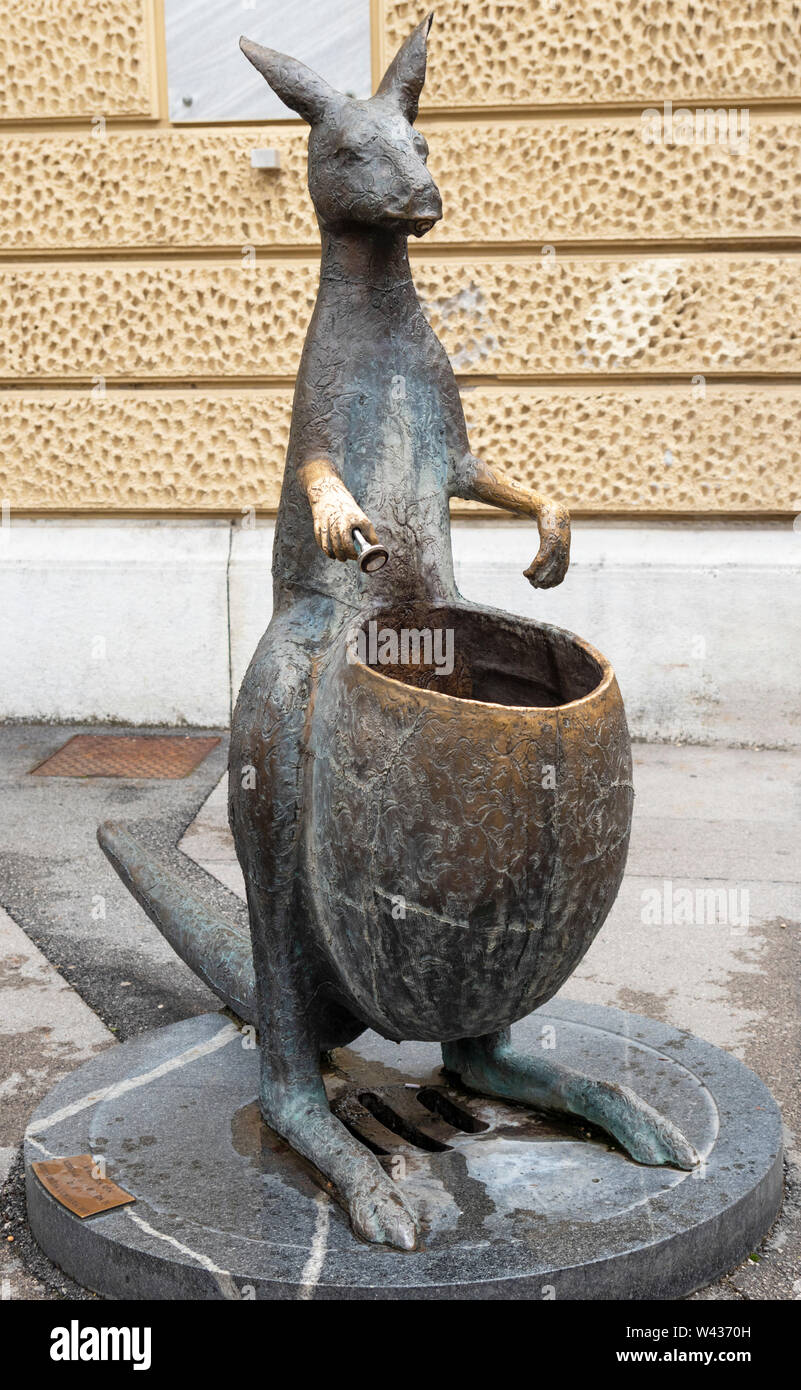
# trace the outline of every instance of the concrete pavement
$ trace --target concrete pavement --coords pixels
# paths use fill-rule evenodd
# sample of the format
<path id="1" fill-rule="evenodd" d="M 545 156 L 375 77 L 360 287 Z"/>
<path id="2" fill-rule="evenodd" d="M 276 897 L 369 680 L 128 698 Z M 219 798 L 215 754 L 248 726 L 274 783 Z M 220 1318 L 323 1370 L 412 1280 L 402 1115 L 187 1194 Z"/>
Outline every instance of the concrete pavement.
<path id="1" fill-rule="evenodd" d="M 28 773 L 76 733 L 93 731 L 89 726 L 0 725 L 0 906 L 0 1035 L 0 1298 L 81 1297 L 81 1292 L 39 1252 L 27 1231 L 22 1176 L 18 1150 L 27 1118 L 58 1078 L 104 1047 L 171 1020 L 217 1007 L 218 1001 L 175 956 L 116 877 L 97 846 L 95 831 L 102 818 L 150 815 L 173 828 L 176 840 L 220 776 L 227 755 L 223 744 L 187 778 L 174 781 L 51 778 L 31 777 Z"/>

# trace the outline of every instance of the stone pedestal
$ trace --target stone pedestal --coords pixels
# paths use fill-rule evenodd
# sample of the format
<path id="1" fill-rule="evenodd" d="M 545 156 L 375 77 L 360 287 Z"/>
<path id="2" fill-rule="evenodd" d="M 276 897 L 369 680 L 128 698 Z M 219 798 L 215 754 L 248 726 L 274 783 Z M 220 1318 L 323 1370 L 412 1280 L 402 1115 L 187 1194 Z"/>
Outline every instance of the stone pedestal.
<path id="1" fill-rule="evenodd" d="M 781 1123 L 777 1107 L 762 1082 L 728 1053 L 668 1026 L 610 1009 L 553 1001 L 514 1029 L 517 1046 L 549 1049 L 559 1061 L 629 1085 L 678 1124 L 704 1158 L 696 1174 L 637 1165 L 598 1132 L 472 1095 L 448 1084 L 433 1044 L 391 1044 L 370 1033 L 335 1054 L 326 1083 L 336 1112 L 377 1152 L 424 1220 L 424 1248 L 409 1254 L 363 1244 L 353 1236 L 344 1212 L 314 1181 L 310 1169 L 264 1126 L 257 1111 L 258 1053 L 252 1037 L 218 1013 L 191 1018 L 105 1052 L 58 1084 L 32 1118 L 25 1146 L 31 1227 L 45 1252 L 77 1281 L 109 1297 L 173 1299 L 301 1298 L 396 1299 L 631 1299 L 680 1297 L 716 1278 L 751 1251 L 776 1218 L 782 1193 Z M 81 1220 L 50 1196 L 31 1169 L 33 1160 L 86 1153 L 105 1156 L 107 1174 L 137 1199 L 131 1205 Z"/>

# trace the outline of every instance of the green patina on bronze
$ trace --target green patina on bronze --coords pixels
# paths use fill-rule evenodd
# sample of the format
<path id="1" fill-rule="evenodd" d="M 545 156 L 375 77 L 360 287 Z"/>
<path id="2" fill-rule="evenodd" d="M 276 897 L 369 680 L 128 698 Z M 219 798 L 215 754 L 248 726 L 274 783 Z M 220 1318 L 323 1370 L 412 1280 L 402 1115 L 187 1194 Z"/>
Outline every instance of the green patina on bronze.
<path id="1" fill-rule="evenodd" d="M 453 495 L 502 507 L 537 521 L 540 544 L 526 577 L 536 588 L 561 583 L 568 566 L 570 529 L 566 508 L 506 481 L 471 453 L 459 393 L 448 358 L 421 310 L 408 264 L 407 236 L 425 234 L 441 216 L 440 195 L 426 166 L 427 144 L 413 126 L 424 77 L 430 16 L 411 33 L 370 101 L 346 98 L 297 61 L 242 39 L 242 50 L 283 100 L 309 123 L 309 186 L 322 232 L 321 283 L 300 366 L 274 550 L 274 615 L 243 681 L 231 728 L 229 818 L 247 888 L 251 937 L 211 916 L 118 827 L 103 827 L 100 842 L 130 888 L 183 957 L 243 1016 L 258 1022 L 262 1060 L 261 1107 L 265 1121 L 313 1164 L 348 1209 L 355 1233 L 368 1240 L 413 1250 L 420 1234 L 401 1187 L 329 1108 L 320 1074 L 320 1053 L 373 1028 L 388 1038 L 438 1040 L 448 1072 L 470 1089 L 581 1117 L 606 1128 L 639 1162 L 692 1167 L 697 1156 L 676 1128 L 626 1088 L 566 1070 L 544 1052 L 534 1059 L 511 1050 L 508 1026 L 553 996 L 586 952 L 615 900 L 625 866 L 633 798 L 628 730 L 615 676 L 603 656 L 568 632 L 466 602 L 455 588 L 448 503 Z M 354 529 L 389 553 L 388 562 L 370 574 L 360 570 Z M 448 635 L 453 660 L 434 659 L 425 644 L 432 634 Z M 419 661 L 402 659 L 411 633 Z"/>

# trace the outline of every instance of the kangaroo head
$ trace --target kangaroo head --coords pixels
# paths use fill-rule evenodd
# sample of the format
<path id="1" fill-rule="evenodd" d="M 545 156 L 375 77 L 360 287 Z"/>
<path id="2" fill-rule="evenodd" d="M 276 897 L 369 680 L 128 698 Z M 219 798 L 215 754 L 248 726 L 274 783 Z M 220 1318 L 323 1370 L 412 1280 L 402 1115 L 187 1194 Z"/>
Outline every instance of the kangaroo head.
<path id="1" fill-rule="evenodd" d="M 413 128 L 426 70 L 426 45 L 433 15 L 429 15 L 412 33 L 394 57 L 374 96 L 364 101 L 344 96 L 301 62 L 241 38 L 240 47 L 282 101 L 309 123 L 309 190 L 321 225 L 334 228 L 357 224 L 423 236 L 443 214 L 439 191 L 426 167 L 428 148 L 425 138 Z"/>

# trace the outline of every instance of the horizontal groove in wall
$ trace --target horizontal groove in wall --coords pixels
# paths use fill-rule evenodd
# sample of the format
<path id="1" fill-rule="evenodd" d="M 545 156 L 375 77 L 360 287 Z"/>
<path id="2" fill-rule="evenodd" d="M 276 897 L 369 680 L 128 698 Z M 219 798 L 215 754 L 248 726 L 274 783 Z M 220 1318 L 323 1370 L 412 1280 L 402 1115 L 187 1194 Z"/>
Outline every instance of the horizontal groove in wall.
<path id="1" fill-rule="evenodd" d="M 414 124 L 423 129 L 436 126 L 439 139 L 450 124 L 462 140 L 466 124 L 475 136 L 497 131 L 497 125 L 523 130 L 528 126 L 558 126 L 575 124 L 590 131 L 633 131 L 641 140 L 642 112 L 666 114 L 661 99 L 654 102 L 623 103 L 611 106 L 523 107 L 494 108 L 489 106 L 421 111 Z M 263 129 L 291 144 L 305 144 L 310 128 L 304 120 L 295 117 L 268 119 L 196 122 L 172 121 L 159 115 L 143 113 L 135 117 L 117 118 L 104 114 L 106 135 L 116 138 L 128 134 L 165 139 L 182 139 L 191 144 L 199 137 L 217 136 L 234 139 L 239 133 L 249 137 Z M 791 129 L 801 121 L 801 94 L 792 102 L 741 103 L 735 100 L 684 103 L 674 98 L 666 115 L 676 124 L 677 148 L 683 143 L 682 118 L 675 116 L 680 111 L 702 112 L 723 110 L 732 115 L 747 112 L 757 118 L 750 122 L 750 139 L 761 130 L 786 126 Z M 99 143 L 103 136 L 94 124 L 102 113 L 93 112 L 77 118 L 13 121 L 0 119 L 0 142 L 16 140 L 34 142 L 52 135 L 54 142 L 63 137 L 65 141 L 82 134 Z M 674 148 L 667 141 L 658 147 Z"/>
<path id="2" fill-rule="evenodd" d="M 46 116 L 22 119 L 0 117 L 0 145 L 3 137 L 22 136 L 28 135 L 39 137 L 44 134 L 63 135 L 74 135 L 83 131 L 88 135 L 93 135 L 93 123 L 102 117 L 106 131 L 111 133 L 144 132 L 162 129 L 166 130 L 175 128 L 174 123 L 154 113 L 131 114 L 126 116 L 108 115 L 99 110 L 95 112 L 86 112 L 70 117 L 57 118 Z"/>
<path id="3" fill-rule="evenodd" d="M 601 259 L 613 256 L 647 258 L 691 254 L 723 256 L 738 256 L 752 252 L 756 255 L 798 255 L 801 251 L 801 233 L 793 237 L 763 237 L 684 239 L 650 242 L 641 240 L 569 242 L 518 241 L 504 242 L 438 242 L 429 246 L 410 246 L 411 265 L 433 259 L 452 259 L 460 262 L 489 259 L 528 259 L 543 253 L 543 246 L 552 247 L 555 254 L 576 259 Z M 134 246 L 105 247 L 94 255 L 89 247 L 37 249 L 30 246 L 19 252 L 0 249 L 0 267 L 50 264 L 85 263 L 97 264 L 126 262 L 158 265 L 195 263 L 242 264 L 242 246 L 231 244 L 208 249 L 198 246 L 141 248 Z M 300 245 L 253 244 L 258 262 L 313 261 L 319 264 L 319 242 Z"/>
<path id="4" fill-rule="evenodd" d="M 50 265 L 57 269 L 68 262 L 75 270 L 119 266 L 124 261 L 153 268 L 200 267 L 242 268 L 241 247 L 211 249 L 198 248 L 106 249 L 95 254 L 88 248 L 0 254 L 0 266 L 22 271 L 29 269 L 41 271 Z M 768 261 L 801 253 L 801 235 L 788 246 L 742 245 L 729 241 L 718 245 L 681 240 L 667 244 L 629 242 L 615 243 L 557 244 L 554 252 L 572 261 L 606 261 L 613 257 L 637 260 L 682 256 L 751 257 L 755 260 Z M 413 241 L 407 246 L 412 270 L 431 261 L 450 260 L 469 265 L 475 262 L 500 263 L 529 262 L 542 259 L 542 243 L 462 243 L 452 246 Z M 255 248 L 258 267 L 280 269 L 288 262 L 307 265 L 317 272 L 320 261 L 320 246 L 266 246 Z"/>
<path id="5" fill-rule="evenodd" d="M 730 527 L 753 522 L 761 526 L 772 525 L 784 529 L 793 517 L 793 511 L 779 510 L 774 512 L 742 509 L 735 511 L 662 511 L 648 508 L 609 510 L 585 509 L 574 505 L 569 508 L 571 521 L 603 521 L 604 525 L 614 523 L 647 524 L 660 522 L 685 525 L 700 523 L 710 526 Z M 105 510 L 58 508 L 15 508 L 11 522 L 43 521 L 89 523 L 93 522 L 138 521 L 149 523 L 160 521 L 175 523 L 192 522 L 225 522 L 242 526 L 242 510 L 200 510 L 184 509 L 180 511 L 136 508 Z M 450 505 L 451 518 L 459 522 L 510 520 L 520 522 L 510 513 L 454 499 Z M 278 513 L 277 505 L 255 509 L 257 526 L 264 522 L 274 522 Z"/>
<path id="6" fill-rule="evenodd" d="M 138 385 L 109 382 L 106 392 L 88 384 L 84 389 L 71 382 L 60 384 L 27 381 L 14 385 L 7 383 L 0 387 L 0 406 L 12 400 L 64 399 L 67 395 L 79 400 L 110 395 L 123 400 L 183 400 L 195 398 L 229 397 L 233 400 L 292 394 L 294 383 L 287 379 L 253 383 L 216 379 L 207 383 L 153 382 Z M 591 377 L 572 381 L 544 381 L 532 378 L 516 383 L 500 378 L 490 381 L 473 381 L 457 376 L 460 390 L 468 402 L 473 391 L 480 391 L 482 396 L 507 394 L 511 391 L 545 397 L 566 394 L 572 397 L 586 396 L 594 399 L 603 394 L 630 394 L 646 397 L 650 395 L 668 398 L 672 392 L 681 395 L 702 389 L 686 377 L 664 380 L 606 378 L 602 380 Z M 782 375 L 774 381 L 755 381 L 751 378 L 735 381 L 714 378 L 706 384 L 708 393 L 738 395 L 756 399 L 761 392 L 786 393 L 794 399 L 798 399 L 801 380 Z"/>
<path id="7" fill-rule="evenodd" d="M 309 127 L 302 119 L 290 117 L 219 120 L 183 120 L 176 122 L 153 111 L 117 116 L 97 110 L 68 117 L 0 118 L 0 138 L 17 136 L 37 138 L 47 134 L 73 136 L 82 132 L 93 136 L 93 123 L 102 115 L 108 134 L 142 133 L 216 133 L 222 135 L 229 131 L 244 130 L 254 133 L 261 130 L 275 134 L 292 133 L 305 137 Z M 583 125 L 594 122 L 631 124 L 632 118 L 658 111 L 664 113 L 663 94 L 652 100 L 634 100 L 614 103 L 489 105 L 433 107 L 422 105 L 415 124 L 422 129 L 447 125 L 464 126 L 473 131 L 477 125 L 571 123 Z M 801 120 L 801 94 L 793 100 L 757 99 L 733 96 L 683 99 L 673 93 L 671 112 L 703 110 L 755 113 L 760 119 L 773 117 L 784 120 Z"/>
<path id="8" fill-rule="evenodd" d="M 491 376 L 455 374 L 461 391 L 486 390 L 529 389 L 537 391 L 545 387 L 572 389 L 586 386 L 589 391 L 621 386 L 637 390 L 643 386 L 689 389 L 692 379 L 690 371 L 680 373 L 620 374 L 600 373 L 524 376 L 509 374 Z M 294 376 L 258 377 L 194 378 L 189 382 L 178 383 L 172 378 L 147 378 L 147 389 L 161 393 L 177 389 L 182 395 L 198 391 L 224 393 L 231 390 L 280 391 L 294 388 Z M 87 376 L 61 379 L 48 379 L 40 385 L 34 380 L 25 380 L 23 390 L 19 390 L 20 382 L 0 377 L 0 401 L 7 394 L 61 394 L 83 389 L 87 396 L 98 390 L 144 394 L 132 377 L 103 377 L 103 387 L 98 386 L 97 378 Z M 708 371 L 697 373 L 714 386 L 772 387 L 786 384 L 792 387 L 801 386 L 801 373 L 753 373 L 735 375 Z"/>
<path id="9" fill-rule="evenodd" d="M 663 110 L 664 93 L 653 98 L 618 102 L 493 105 L 489 104 L 436 106 L 421 104 L 416 124 L 426 128 L 442 124 L 463 123 L 472 127 L 478 121 L 487 123 L 517 121 L 536 123 L 556 120 L 583 122 L 594 119 L 615 119 L 628 120 L 644 111 Z M 761 115 L 801 118 L 801 97 L 756 99 L 740 96 L 685 98 L 672 93 L 672 110 L 756 111 Z M 304 122 L 292 118 L 238 119 L 234 121 L 200 120 L 163 121 L 159 123 L 174 130 L 223 131 L 230 125 L 258 130 L 304 129 Z M 46 118 L 20 122 L 0 121 L 0 134 L 31 131 L 35 133 L 44 126 L 55 131 L 62 129 L 68 132 L 80 124 L 87 125 L 89 116 L 68 120 L 48 122 Z M 144 117 L 107 120 L 108 128 L 116 130 L 137 129 L 149 119 L 155 124 L 155 119 Z"/>

